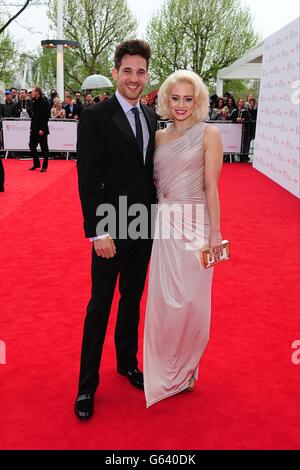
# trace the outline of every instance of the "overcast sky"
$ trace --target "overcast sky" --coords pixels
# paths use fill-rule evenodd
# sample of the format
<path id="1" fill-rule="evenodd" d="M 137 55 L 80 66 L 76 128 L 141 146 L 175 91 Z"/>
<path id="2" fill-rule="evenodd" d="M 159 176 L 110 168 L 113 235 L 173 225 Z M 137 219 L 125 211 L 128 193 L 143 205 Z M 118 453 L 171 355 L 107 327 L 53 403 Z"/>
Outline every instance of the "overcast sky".
<path id="1" fill-rule="evenodd" d="M 254 20 L 254 26 L 257 32 L 261 34 L 263 39 L 269 36 L 299 16 L 299 0 L 243 0 L 244 3 L 249 6 L 252 12 Z M 40 40 L 49 38 L 50 33 L 46 13 L 46 5 L 39 7 L 30 7 L 21 14 L 17 20 L 10 26 L 9 31 L 22 45 L 24 50 L 28 51 L 33 50 L 40 45 Z M 142 38 L 148 20 L 155 11 L 163 4 L 163 0 L 128 0 L 129 6 L 135 15 L 139 23 L 139 34 Z M 31 28 L 33 33 L 27 31 L 24 26 Z"/>

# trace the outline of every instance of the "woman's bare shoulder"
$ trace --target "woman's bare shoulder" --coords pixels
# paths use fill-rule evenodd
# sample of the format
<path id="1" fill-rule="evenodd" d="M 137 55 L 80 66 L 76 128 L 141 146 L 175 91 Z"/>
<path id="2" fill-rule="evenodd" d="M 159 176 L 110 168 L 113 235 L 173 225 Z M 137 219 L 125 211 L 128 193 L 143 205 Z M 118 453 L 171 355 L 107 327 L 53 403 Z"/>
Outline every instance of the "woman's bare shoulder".
<path id="1" fill-rule="evenodd" d="M 165 142 L 167 134 L 168 134 L 166 129 L 160 129 L 162 130 L 157 130 L 155 136 L 155 140 L 156 146 L 161 144 Z"/>
<path id="2" fill-rule="evenodd" d="M 215 143 L 219 142 L 221 139 L 221 133 L 219 128 L 218 127 L 211 124 L 207 124 L 205 127 L 204 134 L 204 147 L 206 148 L 212 144 Z"/>
<path id="3" fill-rule="evenodd" d="M 205 128 L 205 132 L 206 136 L 213 138 L 219 135 L 220 135 L 220 131 L 219 127 L 216 126 L 209 123 L 208 122 Z"/>

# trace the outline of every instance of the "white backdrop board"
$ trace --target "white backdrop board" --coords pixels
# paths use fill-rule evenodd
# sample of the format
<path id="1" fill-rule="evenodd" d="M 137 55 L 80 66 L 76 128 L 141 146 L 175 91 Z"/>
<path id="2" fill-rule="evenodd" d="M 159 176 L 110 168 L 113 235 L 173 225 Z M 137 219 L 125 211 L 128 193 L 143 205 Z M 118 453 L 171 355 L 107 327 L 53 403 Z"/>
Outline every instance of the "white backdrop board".
<path id="1" fill-rule="evenodd" d="M 219 128 L 220 129 L 223 147 L 223 153 L 241 153 L 241 144 L 242 138 L 243 124 L 223 121 L 210 121 L 209 123 Z"/>
<path id="2" fill-rule="evenodd" d="M 73 152 L 76 151 L 77 133 L 77 120 L 49 120 L 49 129 L 50 133 L 48 137 L 48 145 L 50 151 Z M 29 150 L 29 141 L 30 119 L 2 119 L 3 129 L 3 134 L 4 150 Z"/>
<path id="3" fill-rule="evenodd" d="M 256 134 L 253 162 L 253 167 L 260 171 L 296 196 L 300 198 L 299 160 L 300 140 L 299 114 L 300 76 L 299 71 L 300 63 L 299 59 L 300 51 L 299 28 L 299 18 L 265 40 L 264 47 L 262 70 L 262 77 L 260 90 Z"/>

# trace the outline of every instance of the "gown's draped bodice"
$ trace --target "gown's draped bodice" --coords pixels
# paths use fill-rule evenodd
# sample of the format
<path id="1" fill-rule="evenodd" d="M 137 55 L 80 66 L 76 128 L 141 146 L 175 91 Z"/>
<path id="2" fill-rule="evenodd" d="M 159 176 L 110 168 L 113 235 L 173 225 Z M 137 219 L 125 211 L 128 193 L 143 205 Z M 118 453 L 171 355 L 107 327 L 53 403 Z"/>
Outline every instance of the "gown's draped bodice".
<path id="1" fill-rule="evenodd" d="M 167 201 L 188 203 L 191 202 L 203 202 L 205 198 L 204 188 L 205 186 L 205 168 L 203 139 L 204 137 L 204 131 L 207 124 L 202 121 L 196 124 L 183 135 L 175 140 L 159 145 L 155 151 L 154 168 L 154 178 L 158 194 L 159 202 Z"/>

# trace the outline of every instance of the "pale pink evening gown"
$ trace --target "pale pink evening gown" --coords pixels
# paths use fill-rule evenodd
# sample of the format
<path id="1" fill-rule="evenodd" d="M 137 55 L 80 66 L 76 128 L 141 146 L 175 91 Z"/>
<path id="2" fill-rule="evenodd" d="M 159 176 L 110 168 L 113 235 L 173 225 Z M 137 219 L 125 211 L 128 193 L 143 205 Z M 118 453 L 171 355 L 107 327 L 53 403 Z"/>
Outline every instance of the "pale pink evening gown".
<path id="1" fill-rule="evenodd" d="M 144 336 L 144 382 L 147 407 L 163 399 L 179 393 L 187 388 L 192 377 L 198 379 L 198 366 L 209 339 L 211 308 L 211 290 L 213 267 L 205 270 L 200 265 L 199 257 L 200 249 L 208 244 L 210 225 L 204 185 L 204 174 L 205 162 L 203 144 L 204 131 L 207 124 L 199 121 L 183 135 L 175 140 L 158 146 L 155 151 L 154 160 L 154 175 L 158 196 L 158 211 L 150 266 L 149 283 Z M 171 237 L 162 236 L 162 226 L 171 221 Z M 184 213 L 184 236 L 180 238 L 181 217 Z M 183 210 L 184 204 L 194 208 L 193 212 Z M 192 243 L 188 241 L 197 233 L 197 240 Z M 170 203 L 174 208 L 174 215 L 170 217 Z M 195 216 L 196 204 L 201 215 Z"/>

